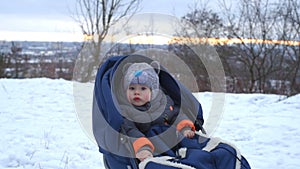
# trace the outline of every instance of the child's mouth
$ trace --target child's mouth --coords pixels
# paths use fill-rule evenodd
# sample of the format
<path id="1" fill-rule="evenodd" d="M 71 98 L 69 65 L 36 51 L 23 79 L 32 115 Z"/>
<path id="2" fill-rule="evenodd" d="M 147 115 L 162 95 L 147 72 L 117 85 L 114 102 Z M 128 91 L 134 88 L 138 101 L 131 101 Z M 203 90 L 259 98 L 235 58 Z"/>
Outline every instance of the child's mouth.
<path id="1" fill-rule="evenodd" d="M 132 100 L 136 101 L 140 101 L 141 99 L 137 97 L 136 97 Z"/>

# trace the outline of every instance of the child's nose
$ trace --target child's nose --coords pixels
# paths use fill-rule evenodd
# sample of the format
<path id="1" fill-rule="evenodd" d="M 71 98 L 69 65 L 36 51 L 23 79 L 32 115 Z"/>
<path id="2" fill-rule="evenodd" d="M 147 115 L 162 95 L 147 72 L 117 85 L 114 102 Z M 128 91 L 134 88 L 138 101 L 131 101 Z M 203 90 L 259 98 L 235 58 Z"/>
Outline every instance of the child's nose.
<path id="1" fill-rule="evenodd" d="M 139 90 L 135 90 L 134 93 L 135 95 L 139 94 Z"/>

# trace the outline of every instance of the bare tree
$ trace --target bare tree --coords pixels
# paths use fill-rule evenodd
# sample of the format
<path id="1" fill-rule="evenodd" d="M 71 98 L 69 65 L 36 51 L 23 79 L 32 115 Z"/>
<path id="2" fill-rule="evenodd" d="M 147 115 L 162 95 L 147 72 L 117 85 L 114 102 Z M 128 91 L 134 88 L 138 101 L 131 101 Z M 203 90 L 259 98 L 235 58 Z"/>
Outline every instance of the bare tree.
<path id="1" fill-rule="evenodd" d="M 83 65 L 77 69 L 77 74 L 81 74 L 82 78 L 79 80 L 84 81 L 89 81 L 93 78 L 95 69 L 97 68 L 101 60 L 101 54 L 102 50 L 103 42 L 105 38 L 108 34 L 111 26 L 115 24 L 123 18 L 126 17 L 130 18 L 138 9 L 141 0 L 77 0 L 77 5 L 75 14 L 73 18 L 78 22 L 83 34 L 90 40 L 84 45 L 87 49 L 80 53 L 83 56 L 78 56 L 86 63 L 80 63 Z"/>
<path id="2" fill-rule="evenodd" d="M 12 43 L 11 49 L 10 62 L 11 63 L 14 65 L 13 77 L 16 78 L 21 77 L 22 72 L 21 67 L 22 57 L 21 53 L 22 51 L 22 47 L 20 47 L 20 44 L 16 44 L 16 43 L 12 41 L 11 43 Z"/>
<path id="3" fill-rule="evenodd" d="M 299 42 L 300 38 L 300 5 L 299 1 L 295 0 L 288 0 L 283 2 L 278 11 L 281 20 L 277 23 L 284 23 L 281 28 L 281 31 L 283 35 L 283 40 L 288 43 L 285 47 L 286 54 L 285 56 L 288 64 L 285 65 L 284 70 L 284 75 L 283 80 L 290 82 L 290 87 L 289 92 L 291 93 L 286 93 L 292 95 L 300 92 L 300 86 L 299 88 L 300 78 L 300 47 Z"/>
<path id="4" fill-rule="evenodd" d="M 274 11 L 278 10 L 278 3 L 269 3 L 269 1 L 247 0 L 240 0 L 238 10 L 235 9 L 235 13 L 231 9 L 227 9 L 224 4 L 224 15 L 227 19 L 227 23 L 226 25 L 227 29 L 226 33 L 228 38 L 233 38 L 239 40 L 239 44 L 237 44 L 237 48 L 230 48 L 233 49 L 238 49 L 233 51 L 235 57 L 235 61 L 241 64 L 240 69 L 235 73 L 239 78 L 243 77 L 242 81 L 247 86 L 243 87 L 244 92 L 265 92 L 265 86 L 268 79 L 270 79 L 271 74 L 280 70 L 283 62 L 283 54 L 281 52 L 279 43 L 273 43 L 273 39 L 282 39 L 282 34 L 276 33 L 276 23 L 278 15 Z"/>
<path id="5" fill-rule="evenodd" d="M 186 37 L 203 38 L 217 38 L 222 36 L 223 34 L 223 22 L 219 15 L 212 10 L 207 6 L 207 3 L 199 3 L 198 1 L 194 1 L 193 5 L 191 5 L 190 10 L 191 12 L 187 13 L 186 15 L 182 17 L 182 21 L 184 30 L 182 30 L 178 33 Z"/>
<path id="6" fill-rule="evenodd" d="M 190 11 L 181 18 L 181 25 L 180 30 L 176 30 L 176 37 L 178 37 L 178 43 L 175 43 L 169 46 L 169 50 L 171 50 L 183 60 L 189 66 L 195 77 L 200 91 L 208 91 L 212 90 L 212 85 L 211 83 L 213 76 L 209 76 L 209 72 L 212 73 L 212 71 L 218 71 L 219 68 L 212 68 L 213 63 L 215 62 L 216 56 L 216 52 L 212 52 L 211 44 L 210 43 L 212 38 L 216 38 L 221 36 L 223 23 L 221 18 L 206 5 L 209 3 L 201 3 L 198 1 L 194 1 L 190 6 Z M 202 53 L 200 55 L 195 53 L 196 52 Z M 222 84 L 218 84 L 221 86 L 226 84 Z"/>

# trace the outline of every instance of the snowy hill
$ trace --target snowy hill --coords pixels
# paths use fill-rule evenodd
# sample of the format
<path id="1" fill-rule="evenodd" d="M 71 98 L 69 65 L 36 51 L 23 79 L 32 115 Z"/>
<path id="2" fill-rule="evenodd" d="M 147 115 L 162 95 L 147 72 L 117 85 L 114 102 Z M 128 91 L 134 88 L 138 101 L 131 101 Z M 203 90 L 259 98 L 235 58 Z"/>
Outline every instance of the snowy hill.
<path id="1" fill-rule="evenodd" d="M 62 80 L 54 80 L 43 78 L 38 79 L 25 79 L 21 80 L 11 79 L 0 79 L 0 133 L 2 138 L 0 140 L 1 145 L 0 150 L 0 168 L 6 169 L 16 168 L 35 169 L 62 169 L 66 168 L 77 169 L 88 169 L 103 168 L 102 157 L 97 148 L 93 140 L 88 137 L 87 132 L 82 129 L 83 124 L 80 124 L 76 112 L 76 101 L 74 105 L 74 86 L 73 82 Z M 224 110 L 219 126 L 213 134 L 236 145 L 249 162 L 253 169 L 265 169 L 269 168 L 284 169 L 295 169 L 300 168 L 298 161 L 300 157 L 300 95 L 287 98 L 277 95 L 249 94 L 226 94 L 225 99 Z M 195 93 L 195 95 L 200 101 L 204 109 L 204 113 L 208 112 L 212 109 L 211 102 L 213 93 L 206 92 L 204 93 Z M 81 98 L 81 103 L 89 106 L 90 100 Z"/>

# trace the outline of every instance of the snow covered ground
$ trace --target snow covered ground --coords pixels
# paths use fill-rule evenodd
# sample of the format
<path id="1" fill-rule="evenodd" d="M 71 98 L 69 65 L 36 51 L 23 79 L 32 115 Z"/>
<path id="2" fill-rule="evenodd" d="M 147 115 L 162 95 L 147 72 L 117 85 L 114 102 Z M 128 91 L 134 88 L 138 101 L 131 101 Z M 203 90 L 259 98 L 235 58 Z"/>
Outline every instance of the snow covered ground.
<path id="1" fill-rule="evenodd" d="M 0 156 L 0 168 L 5 169 L 17 168 L 20 169 L 64 169 L 68 168 L 73 169 L 104 169 L 101 155 L 93 140 L 89 138 L 82 126 L 89 125 L 79 123 L 76 105 L 80 103 L 85 106 L 85 100 L 90 105 L 90 100 L 83 98 L 74 101 L 74 86 L 73 82 L 62 80 L 54 80 L 43 78 L 38 79 L 25 79 L 21 80 L 11 79 L 0 79 Z M 299 160 L 300 156 L 300 94 L 289 98 L 277 95 L 249 94 L 226 94 L 224 110 L 220 124 L 213 136 L 219 137 L 236 145 L 249 162 L 253 169 L 266 169 L 270 168 L 283 169 L 296 169 L 300 168 Z M 195 94 L 202 104 L 205 113 L 210 111 L 211 107 L 211 101 L 213 93 L 206 92 Z"/>

